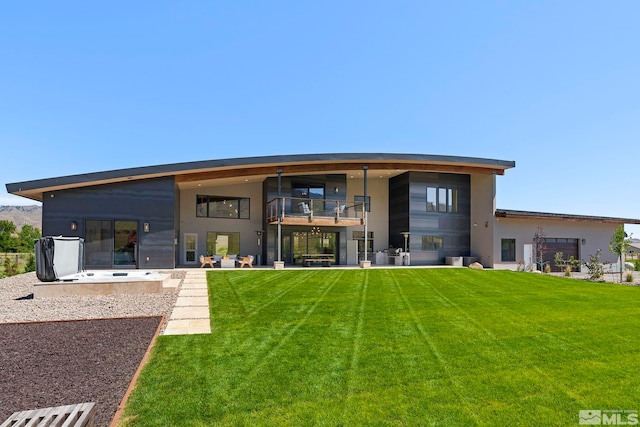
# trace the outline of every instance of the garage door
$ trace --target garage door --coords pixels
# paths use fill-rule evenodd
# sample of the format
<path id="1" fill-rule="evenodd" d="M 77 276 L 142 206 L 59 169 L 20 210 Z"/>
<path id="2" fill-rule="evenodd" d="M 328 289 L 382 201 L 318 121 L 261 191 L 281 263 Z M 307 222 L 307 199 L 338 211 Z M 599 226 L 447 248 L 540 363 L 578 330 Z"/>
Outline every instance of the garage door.
<path id="1" fill-rule="evenodd" d="M 546 243 L 547 249 L 544 255 L 544 261 L 548 261 L 552 271 L 557 272 L 561 271 L 561 267 L 556 267 L 555 262 L 555 255 L 558 251 L 563 253 L 563 259 L 568 260 L 572 256 L 577 259 L 579 259 L 579 252 L 578 239 L 572 238 L 546 238 Z"/>

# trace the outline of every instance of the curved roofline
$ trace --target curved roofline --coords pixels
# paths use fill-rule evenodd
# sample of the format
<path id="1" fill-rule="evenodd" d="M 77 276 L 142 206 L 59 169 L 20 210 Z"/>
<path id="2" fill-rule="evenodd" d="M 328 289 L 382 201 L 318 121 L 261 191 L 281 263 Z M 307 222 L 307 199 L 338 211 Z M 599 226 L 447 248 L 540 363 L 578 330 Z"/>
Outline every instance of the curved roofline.
<path id="1" fill-rule="evenodd" d="M 463 173 L 489 173 L 504 174 L 504 170 L 515 167 L 514 161 L 458 156 L 391 153 L 323 153 L 319 154 L 304 154 L 261 156 L 185 162 L 87 173 L 5 184 L 9 193 L 41 201 L 43 192 L 61 189 L 168 176 L 181 176 L 185 179 L 195 179 L 193 175 L 226 171 L 226 176 L 235 172 L 238 176 L 261 175 L 267 171 L 275 175 L 275 168 L 281 168 L 285 174 L 290 167 L 289 173 L 299 173 L 303 170 L 293 170 L 292 166 L 306 166 L 306 172 L 327 170 L 325 165 L 329 164 L 347 169 L 354 169 L 363 165 L 373 165 L 378 168 L 387 169 L 405 165 L 411 170 L 417 167 L 422 170 L 445 171 Z M 316 170 L 312 165 L 318 165 Z"/>

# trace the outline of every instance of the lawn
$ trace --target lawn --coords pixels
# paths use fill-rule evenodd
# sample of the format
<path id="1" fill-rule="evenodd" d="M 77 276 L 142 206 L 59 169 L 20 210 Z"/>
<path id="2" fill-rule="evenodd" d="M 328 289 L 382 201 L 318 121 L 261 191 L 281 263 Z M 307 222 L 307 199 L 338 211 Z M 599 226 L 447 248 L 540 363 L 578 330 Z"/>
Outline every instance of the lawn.
<path id="1" fill-rule="evenodd" d="M 210 272 L 208 276 L 212 335 L 170 336 L 160 337 L 128 403 L 123 424 L 129 426 L 218 425 L 578 425 L 578 410 L 597 409 L 640 410 L 640 338 L 640 288 L 513 272 L 460 269 L 405 269 L 354 270 L 338 269 Z"/>

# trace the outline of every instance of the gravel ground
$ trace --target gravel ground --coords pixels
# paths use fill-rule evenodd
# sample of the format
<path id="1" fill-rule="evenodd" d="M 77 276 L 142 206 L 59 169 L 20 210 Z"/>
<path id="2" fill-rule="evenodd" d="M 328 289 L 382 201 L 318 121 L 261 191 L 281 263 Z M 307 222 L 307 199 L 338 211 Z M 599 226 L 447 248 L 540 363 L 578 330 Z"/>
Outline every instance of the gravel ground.
<path id="1" fill-rule="evenodd" d="M 131 317 L 163 315 L 168 319 L 177 298 L 177 291 L 159 294 L 120 295 L 77 297 L 73 296 L 33 299 L 33 284 L 39 282 L 34 272 L 0 279 L 0 323 L 63 320 L 72 320 Z M 185 270 L 163 271 L 163 273 L 171 273 L 173 278 L 183 279 L 186 274 Z"/>
<path id="2" fill-rule="evenodd" d="M 108 426 L 122 399 L 163 316 L 168 319 L 177 298 L 178 290 L 161 294 L 119 295 L 80 297 L 74 296 L 33 299 L 33 284 L 39 282 L 34 272 L 0 279 L 0 424 L 14 412 L 47 407 L 65 405 L 91 401 L 96 402 L 96 426 Z M 186 272 L 182 270 L 162 271 L 177 279 L 184 279 Z"/>

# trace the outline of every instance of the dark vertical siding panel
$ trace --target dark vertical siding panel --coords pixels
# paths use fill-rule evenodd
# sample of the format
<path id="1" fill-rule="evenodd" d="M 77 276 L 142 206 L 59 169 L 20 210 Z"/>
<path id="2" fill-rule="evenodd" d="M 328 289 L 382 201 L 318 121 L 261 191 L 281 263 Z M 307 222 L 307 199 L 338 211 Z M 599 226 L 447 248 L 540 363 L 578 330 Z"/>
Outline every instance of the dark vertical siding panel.
<path id="1" fill-rule="evenodd" d="M 409 172 L 410 190 L 410 241 L 411 263 L 416 264 L 439 264 L 444 262 L 444 258 L 448 256 L 468 256 L 470 252 L 470 175 L 438 173 Z M 426 190 L 428 186 L 451 188 L 458 190 L 458 212 L 454 213 L 426 212 Z M 422 250 L 422 236 L 438 236 L 443 238 L 443 248 L 436 252 Z"/>
<path id="2" fill-rule="evenodd" d="M 391 247 L 399 248 L 404 246 L 404 238 L 400 233 L 409 230 L 410 223 L 409 212 L 409 173 L 405 173 L 389 179 L 389 243 Z"/>
<path id="3" fill-rule="evenodd" d="M 169 177 L 95 186 L 44 193 L 43 206 L 43 235 L 85 236 L 84 221 L 88 219 L 116 220 L 134 220 L 138 222 L 139 231 L 139 268 L 173 268 L 175 264 L 174 243 L 175 233 L 176 191 L 173 177 Z M 145 234 L 141 228 L 146 221 L 150 224 L 150 232 Z M 70 230 L 70 221 L 76 221 L 78 225 L 76 233 Z"/>

